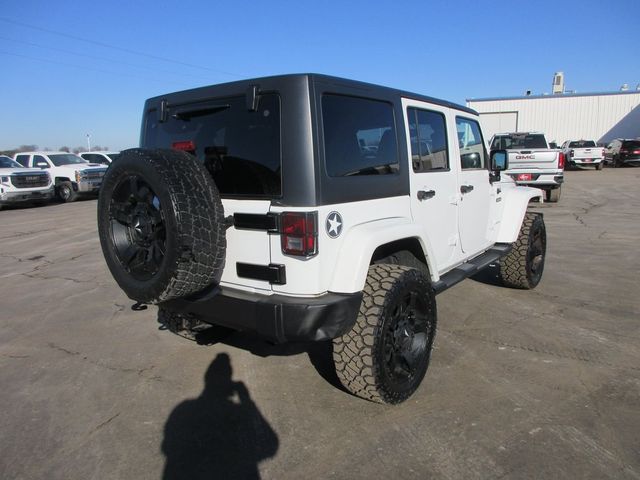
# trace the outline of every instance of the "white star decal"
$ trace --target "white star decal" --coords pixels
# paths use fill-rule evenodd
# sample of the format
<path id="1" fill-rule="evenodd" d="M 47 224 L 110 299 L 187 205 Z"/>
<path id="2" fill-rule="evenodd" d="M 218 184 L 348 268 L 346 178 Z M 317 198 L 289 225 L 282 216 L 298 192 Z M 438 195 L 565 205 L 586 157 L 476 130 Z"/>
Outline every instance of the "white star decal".
<path id="1" fill-rule="evenodd" d="M 333 218 L 329 217 L 328 220 L 330 227 L 328 231 L 329 235 L 332 235 L 332 233 L 336 236 L 340 235 L 339 234 L 339 228 L 342 224 L 342 223 L 338 221 L 338 215 L 334 212 Z"/>

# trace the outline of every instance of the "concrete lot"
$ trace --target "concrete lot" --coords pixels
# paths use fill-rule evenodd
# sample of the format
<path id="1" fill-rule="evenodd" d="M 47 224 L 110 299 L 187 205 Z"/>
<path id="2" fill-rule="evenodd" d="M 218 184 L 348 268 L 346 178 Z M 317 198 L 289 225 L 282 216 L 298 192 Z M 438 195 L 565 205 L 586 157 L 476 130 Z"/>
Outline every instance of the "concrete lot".
<path id="1" fill-rule="evenodd" d="M 198 345 L 159 329 L 154 308 L 135 313 L 104 265 L 96 232 L 96 201 L 0 211 L 0 478 L 95 479 L 222 478 L 418 478 L 441 479 L 510 478 L 638 479 L 640 470 L 640 168 L 570 171 L 559 205 L 542 205 L 548 231 L 548 256 L 544 279 L 535 291 L 516 291 L 492 285 L 490 277 L 468 280 L 439 296 L 439 329 L 432 362 L 423 385 L 409 401 L 397 407 L 385 407 L 354 398 L 334 386 L 327 344 L 272 346 L 242 334 L 227 335 L 214 345 Z"/>

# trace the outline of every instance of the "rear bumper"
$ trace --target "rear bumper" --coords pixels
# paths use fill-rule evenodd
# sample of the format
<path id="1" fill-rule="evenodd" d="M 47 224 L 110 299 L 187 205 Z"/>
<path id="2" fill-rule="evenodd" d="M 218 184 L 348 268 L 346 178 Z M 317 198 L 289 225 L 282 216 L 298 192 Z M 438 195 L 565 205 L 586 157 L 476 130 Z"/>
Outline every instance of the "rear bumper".
<path id="1" fill-rule="evenodd" d="M 551 189 L 559 187 L 564 181 L 564 172 L 561 170 L 547 173 L 536 173 L 532 174 L 532 180 L 520 181 L 514 179 L 515 183 L 519 185 L 529 186 L 534 188 Z M 517 172 L 509 172 L 510 175 L 521 173 L 531 173 L 529 172 Z"/>
<path id="2" fill-rule="evenodd" d="M 603 162 L 605 160 L 602 158 L 595 158 L 590 160 L 582 159 L 569 159 L 568 162 L 570 165 L 583 166 L 597 165 Z"/>
<path id="3" fill-rule="evenodd" d="M 281 295 L 263 295 L 225 287 L 217 287 L 207 293 L 197 296 L 172 300 L 162 303 L 161 307 L 173 312 L 189 314 L 204 322 L 244 331 L 250 331 L 270 340 L 280 343 L 291 341 L 318 341 L 332 339 L 342 335 L 352 328 L 356 320 L 362 298 L 362 293 L 346 294 L 327 293 L 318 297 L 293 297 Z"/>

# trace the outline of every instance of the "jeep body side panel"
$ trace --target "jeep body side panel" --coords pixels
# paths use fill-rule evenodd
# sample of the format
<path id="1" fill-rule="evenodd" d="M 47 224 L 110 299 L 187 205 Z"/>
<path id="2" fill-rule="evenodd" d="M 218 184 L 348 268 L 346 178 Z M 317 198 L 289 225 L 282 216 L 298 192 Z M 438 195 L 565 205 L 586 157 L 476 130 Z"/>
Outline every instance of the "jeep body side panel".
<path id="1" fill-rule="evenodd" d="M 495 227 L 495 232 L 496 236 L 493 242 L 500 243 L 512 243 L 516 241 L 529 203 L 532 199 L 538 198 L 541 203 L 543 200 L 543 194 L 540 189 L 519 186 L 514 188 L 512 185 L 507 184 L 502 190 L 501 197 L 502 209 L 500 217 Z"/>

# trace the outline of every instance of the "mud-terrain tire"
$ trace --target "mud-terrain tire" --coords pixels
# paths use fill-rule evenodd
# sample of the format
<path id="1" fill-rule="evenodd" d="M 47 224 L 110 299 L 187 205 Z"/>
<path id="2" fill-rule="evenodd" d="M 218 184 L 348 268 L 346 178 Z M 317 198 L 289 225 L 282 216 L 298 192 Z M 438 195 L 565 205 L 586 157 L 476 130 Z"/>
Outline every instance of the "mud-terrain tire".
<path id="1" fill-rule="evenodd" d="M 518 238 L 509 254 L 500 261 L 500 276 L 503 284 L 508 287 L 522 289 L 531 289 L 536 287 L 541 280 L 546 256 L 546 229 L 542 215 L 533 213 L 527 213 L 523 220 Z"/>
<path id="2" fill-rule="evenodd" d="M 72 183 L 69 181 L 63 181 L 58 184 L 56 188 L 58 198 L 65 203 L 69 203 L 74 202 L 77 198 L 77 193 L 73 189 Z"/>
<path id="3" fill-rule="evenodd" d="M 436 329 L 437 317 L 435 296 L 428 277 L 419 270 L 399 265 L 373 264 L 369 269 L 359 313 L 355 324 L 349 332 L 333 340 L 333 357 L 337 375 L 344 387 L 354 395 L 377 403 L 397 404 L 407 399 L 419 386 L 427 370 Z"/>
<path id="4" fill-rule="evenodd" d="M 557 187 L 559 188 L 551 189 L 546 191 L 546 200 L 551 203 L 556 203 L 559 201 L 561 194 L 561 187 Z"/>
<path id="5" fill-rule="evenodd" d="M 98 203 L 98 230 L 103 253 L 107 264 L 115 280 L 127 295 L 138 302 L 152 304 L 192 294 L 220 281 L 224 266 L 226 243 L 223 207 L 215 184 L 202 164 L 193 156 L 185 152 L 160 149 L 131 149 L 123 152 L 107 171 L 104 177 Z"/>

